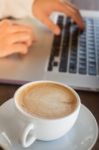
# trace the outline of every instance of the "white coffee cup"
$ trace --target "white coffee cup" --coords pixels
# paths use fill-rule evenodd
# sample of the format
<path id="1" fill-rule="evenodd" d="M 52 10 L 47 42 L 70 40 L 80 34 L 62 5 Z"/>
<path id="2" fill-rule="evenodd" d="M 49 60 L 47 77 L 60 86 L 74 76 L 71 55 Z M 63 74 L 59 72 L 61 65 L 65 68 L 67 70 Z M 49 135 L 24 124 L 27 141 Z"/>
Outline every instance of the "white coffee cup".
<path id="1" fill-rule="evenodd" d="M 26 84 L 21 87 L 16 91 L 14 96 L 15 112 L 17 116 L 16 119 L 23 121 L 25 125 L 23 129 L 22 129 L 20 134 L 19 139 L 20 140 L 23 147 L 29 147 L 32 143 L 33 145 L 34 141 L 38 139 L 41 140 L 47 141 L 56 139 L 61 137 L 65 134 L 72 128 L 76 121 L 78 116 L 81 104 L 80 98 L 78 94 L 70 87 L 66 85 L 57 82 L 49 81 L 37 81 L 35 82 L 31 82 Z M 40 85 L 39 84 L 42 86 L 43 84 L 50 85 L 48 84 L 57 85 L 57 88 L 58 86 L 60 91 L 60 87 L 62 87 L 72 93 L 76 100 L 76 104 L 75 108 L 71 113 L 67 115 L 63 115 L 62 117 L 56 117 L 50 118 L 44 117 L 37 115 L 29 113 L 29 112 L 22 108 L 19 102 L 20 96 L 24 90 L 26 90 L 32 86 L 36 85 Z M 38 93 L 40 92 L 38 91 L 37 91 Z M 54 101 L 54 100 L 55 99 L 51 100 Z M 20 128 L 20 126 L 17 127 Z M 54 90 L 53 93 L 54 95 Z M 34 86 L 33 88 L 35 88 Z M 46 94 L 45 95 L 46 97 Z"/>

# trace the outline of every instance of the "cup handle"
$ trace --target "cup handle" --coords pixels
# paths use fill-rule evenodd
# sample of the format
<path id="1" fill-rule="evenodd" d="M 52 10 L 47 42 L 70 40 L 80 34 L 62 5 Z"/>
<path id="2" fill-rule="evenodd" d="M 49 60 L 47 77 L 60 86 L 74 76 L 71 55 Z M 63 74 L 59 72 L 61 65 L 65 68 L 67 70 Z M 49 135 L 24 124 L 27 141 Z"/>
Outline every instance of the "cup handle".
<path id="1" fill-rule="evenodd" d="M 36 136 L 34 134 L 34 126 L 31 122 L 31 124 L 27 125 L 27 127 L 26 127 L 24 132 L 22 136 L 22 146 L 24 147 L 28 147 L 33 144 L 36 139 Z"/>

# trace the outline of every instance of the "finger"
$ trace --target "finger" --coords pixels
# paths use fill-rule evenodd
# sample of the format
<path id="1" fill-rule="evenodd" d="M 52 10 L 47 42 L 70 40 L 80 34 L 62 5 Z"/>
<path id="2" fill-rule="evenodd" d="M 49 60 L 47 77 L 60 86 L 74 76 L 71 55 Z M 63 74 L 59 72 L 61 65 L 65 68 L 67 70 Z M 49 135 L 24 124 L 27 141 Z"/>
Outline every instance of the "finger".
<path id="1" fill-rule="evenodd" d="M 9 19 L 5 19 L 1 21 L 0 24 L 0 32 L 4 31 L 2 32 L 6 31 L 6 30 L 9 26 L 13 26 L 12 25 L 11 21 L 7 20 Z"/>
<path id="2" fill-rule="evenodd" d="M 9 53 L 12 54 L 13 53 L 17 53 L 26 54 L 28 52 L 28 48 L 27 44 L 23 43 L 16 43 L 18 44 L 13 44 L 10 48 L 10 49 Z"/>
<path id="3" fill-rule="evenodd" d="M 7 19 L 6 19 L 0 22 L 0 32 L 4 31 L 2 32 L 4 33 L 5 32 L 10 33 L 23 32 L 27 32 L 29 34 L 33 34 L 33 30 L 31 26 L 23 25 L 17 24 L 13 24 L 13 22 Z"/>
<path id="4" fill-rule="evenodd" d="M 58 35 L 59 33 L 60 35 L 60 27 L 59 29 L 58 25 L 54 24 L 49 18 L 47 15 L 43 14 L 41 16 L 40 14 L 39 20 L 45 24 L 53 33 Z"/>
<path id="5" fill-rule="evenodd" d="M 82 18 L 77 8 L 74 7 L 70 5 L 64 5 L 63 3 L 59 3 L 58 6 L 58 10 L 69 16 L 71 16 L 76 23 L 78 24 L 81 29 L 85 28 L 84 27 L 83 19 Z"/>
<path id="6" fill-rule="evenodd" d="M 8 23 L 10 25 L 13 23 L 11 21 L 7 19 L 2 19 L 4 20 L 0 21 L 0 27 L 3 23 L 3 27 L 5 24 L 7 27 Z"/>
<path id="7" fill-rule="evenodd" d="M 17 25 L 19 24 L 15 25 L 11 28 L 10 34 L 11 32 L 14 33 L 19 33 L 20 35 L 20 32 L 24 32 L 26 34 L 30 35 L 31 39 L 31 42 L 36 42 L 37 40 L 37 39 L 34 33 L 33 32 L 33 28 L 31 26 L 21 25 Z"/>
<path id="8" fill-rule="evenodd" d="M 27 43 L 27 44 L 33 42 L 31 41 L 35 41 L 35 38 L 33 34 L 28 34 L 24 32 L 22 33 L 23 32 L 19 33 L 10 34 L 8 40 L 7 38 L 7 43 L 10 43 L 11 44 L 20 42 Z"/>
<path id="9" fill-rule="evenodd" d="M 8 56 L 12 54 L 18 53 L 25 54 L 28 52 L 28 48 L 26 44 L 22 43 L 16 43 L 18 44 L 13 44 L 6 47 L 6 49 L 1 52 L 3 53 L 0 53 L 0 58 Z"/>
<path id="10" fill-rule="evenodd" d="M 69 6 L 70 8 L 77 9 L 75 5 L 66 0 L 61 0 L 61 2 L 62 2 Z"/>
<path id="11" fill-rule="evenodd" d="M 12 25 L 12 26 L 8 28 L 9 33 L 22 32 L 27 32 L 31 33 L 33 29 L 31 28 L 33 27 L 22 25 L 15 24 L 17 25 Z"/>

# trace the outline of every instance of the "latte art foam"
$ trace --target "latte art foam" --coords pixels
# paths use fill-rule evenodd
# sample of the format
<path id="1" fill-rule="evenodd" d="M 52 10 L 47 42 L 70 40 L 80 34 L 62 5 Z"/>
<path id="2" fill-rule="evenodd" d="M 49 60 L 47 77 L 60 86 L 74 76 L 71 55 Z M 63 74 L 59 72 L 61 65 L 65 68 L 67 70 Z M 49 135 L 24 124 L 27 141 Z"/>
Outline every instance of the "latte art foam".
<path id="1" fill-rule="evenodd" d="M 18 99 L 18 102 L 23 109 L 27 112 L 34 116 L 37 116 L 45 118 L 50 119 L 60 118 L 70 114 L 72 112 L 73 112 L 77 104 L 75 95 L 67 88 L 64 87 L 56 84 L 48 83 L 37 83 L 39 84 L 35 84 L 29 87 L 28 87 L 22 91 Z"/>

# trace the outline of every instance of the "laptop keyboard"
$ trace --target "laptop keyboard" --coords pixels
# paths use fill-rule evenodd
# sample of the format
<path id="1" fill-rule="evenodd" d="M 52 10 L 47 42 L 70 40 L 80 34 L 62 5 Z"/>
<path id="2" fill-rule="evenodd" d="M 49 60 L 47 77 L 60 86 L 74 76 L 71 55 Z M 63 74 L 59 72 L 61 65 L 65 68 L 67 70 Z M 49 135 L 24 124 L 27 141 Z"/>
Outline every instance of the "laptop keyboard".
<path id="1" fill-rule="evenodd" d="M 81 32 L 79 28 L 69 17 L 65 18 L 64 16 L 60 15 L 58 18 L 57 23 L 61 29 L 61 34 L 57 36 L 55 34 L 53 40 L 51 52 L 47 69 L 51 72 L 51 71 L 75 74 L 75 73 L 84 75 L 87 74 L 93 76 L 99 75 L 99 18 L 84 18 L 85 26 L 85 30 Z"/>

